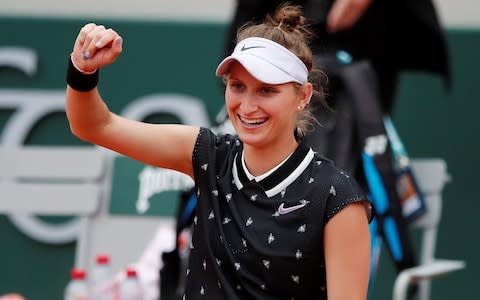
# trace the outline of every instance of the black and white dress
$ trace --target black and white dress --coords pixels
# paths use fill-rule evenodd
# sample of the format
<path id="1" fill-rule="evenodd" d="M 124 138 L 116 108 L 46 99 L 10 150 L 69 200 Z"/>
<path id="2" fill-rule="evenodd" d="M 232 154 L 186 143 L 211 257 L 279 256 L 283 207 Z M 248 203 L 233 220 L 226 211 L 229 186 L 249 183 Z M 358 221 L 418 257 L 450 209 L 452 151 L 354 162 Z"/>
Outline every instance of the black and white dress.
<path id="1" fill-rule="evenodd" d="M 339 170 L 328 160 L 319 156 L 302 142 L 290 157 L 274 169 L 260 178 L 253 177 L 245 167 L 243 160 L 243 145 L 236 135 L 216 135 L 206 128 L 201 128 L 193 153 L 193 165 L 198 199 L 184 295 L 184 300 L 195 299 L 326 299 L 326 279 L 324 263 L 323 238 L 324 225 L 339 211 L 349 204 L 367 200 L 366 196 L 353 178 Z"/>

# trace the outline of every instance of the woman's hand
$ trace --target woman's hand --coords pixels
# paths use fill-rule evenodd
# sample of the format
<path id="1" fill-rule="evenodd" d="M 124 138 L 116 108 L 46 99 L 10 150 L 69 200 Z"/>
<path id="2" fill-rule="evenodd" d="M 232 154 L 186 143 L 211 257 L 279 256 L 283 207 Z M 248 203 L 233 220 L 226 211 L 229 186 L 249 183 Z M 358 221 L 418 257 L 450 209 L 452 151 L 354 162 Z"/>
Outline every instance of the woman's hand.
<path id="1" fill-rule="evenodd" d="M 89 23 L 82 27 L 76 39 L 72 54 L 72 60 L 75 66 L 81 71 L 86 73 L 95 71 L 96 69 L 101 68 L 114 62 L 115 60 L 122 51 L 122 37 L 112 29 L 106 28 L 102 25 L 98 25 L 93 23 Z"/>
<path id="2" fill-rule="evenodd" d="M 333 5 L 327 17 L 327 30 L 330 32 L 335 32 L 348 29 L 352 27 L 363 15 L 370 6 L 373 0 L 335 0 Z"/>

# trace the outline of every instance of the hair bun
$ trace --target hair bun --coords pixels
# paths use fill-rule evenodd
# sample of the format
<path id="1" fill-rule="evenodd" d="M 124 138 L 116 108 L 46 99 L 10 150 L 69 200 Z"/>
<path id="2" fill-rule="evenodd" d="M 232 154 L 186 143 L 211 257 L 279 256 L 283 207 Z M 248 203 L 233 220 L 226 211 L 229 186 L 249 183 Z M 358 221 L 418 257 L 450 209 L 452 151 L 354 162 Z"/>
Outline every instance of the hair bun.
<path id="1" fill-rule="evenodd" d="M 293 31 L 297 29 L 302 30 L 306 25 L 306 20 L 303 14 L 302 10 L 300 6 L 290 5 L 286 3 L 277 8 L 272 18 L 273 25 L 277 26 L 286 31 Z"/>

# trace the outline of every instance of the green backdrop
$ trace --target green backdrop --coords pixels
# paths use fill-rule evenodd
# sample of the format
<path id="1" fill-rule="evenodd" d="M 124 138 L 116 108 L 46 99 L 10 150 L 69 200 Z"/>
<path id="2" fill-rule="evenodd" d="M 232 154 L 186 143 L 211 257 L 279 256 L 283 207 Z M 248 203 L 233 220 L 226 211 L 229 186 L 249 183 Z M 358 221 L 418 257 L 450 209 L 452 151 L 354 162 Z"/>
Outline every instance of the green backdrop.
<path id="1" fill-rule="evenodd" d="M 441 258 L 466 259 L 468 269 L 434 281 L 431 299 L 473 299 L 475 292 L 474 288 L 479 279 L 476 270 L 480 263 L 480 258 L 477 254 L 480 246 L 480 236 L 473 231 L 480 225 L 475 216 L 480 207 L 474 187 L 479 159 L 480 144 L 477 132 L 480 127 L 476 121 L 480 109 L 477 72 L 480 68 L 478 53 L 480 46 L 480 31 L 448 30 L 448 41 L 451 49 L 454 78 L 452 91 L 446 93 L 440 80 L 427 74 L 404 74 L 393 119 L 412 157 L 441 157 L 447 160 L 452 180 L 445 189 L 444 210 L 436 255 Z M 204 24 L 93 20 L 115 28 L 124 38 L 124 52 L 115 64 L 102 70 L 100 88 L 111 109 L 118 113 L 131 101 L 146 95 L 158 93 L 177 93 L 197 97 L 205 102 L 209 118 L 213 120 L 223 101 L 220 84 L 213 74 L 221 55 L 225 24 Z M 74 243 L 56 246 L 36 242 L 23 234 L 12 225 L 6 216 L 0 216 L 0 265 L 3 271 L 0 275 L 0 294 L 11 291 L 20 292 L 30 300 L 61 299 L 74 258 Z M 0 92 L 8 90 L 65 90 L 64 78 L 66 62 L 78 30 L 87 20 L 11 18 L 0 18 L 0 47 L 19 46 L 35 49 L 38 55 L 38 71 L 31 78 L 12 68 L 0 68 Z M 64 113 L 56 113 L 47 117 L 30 133 L 25 144 L 83 144 L 70 134 Z M 390 299 L 394 275 L 392 265 L 387 255 L 382 255 L 379 274 L 371 299 Z M 2 108 L 0 112 L 0 129 L 15 112 L 15 108 Z"/>

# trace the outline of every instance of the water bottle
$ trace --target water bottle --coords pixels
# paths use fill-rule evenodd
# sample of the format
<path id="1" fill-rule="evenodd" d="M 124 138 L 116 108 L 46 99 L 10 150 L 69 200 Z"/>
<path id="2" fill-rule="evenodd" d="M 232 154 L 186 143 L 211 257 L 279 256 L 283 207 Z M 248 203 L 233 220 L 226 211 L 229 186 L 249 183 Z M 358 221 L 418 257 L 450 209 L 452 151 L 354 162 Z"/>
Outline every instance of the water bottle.
<path id="1" fill-rule="evenodd" d="M 80 268 L 72 268 L 70 275 L 71 278 L 65 289 L 64 300 L 90 300 L 90 297 L 88 285 L 86 278 L 86 271 Z"/>
<path id="2" fill-rule="evenodd" d="M 90 276 L 91 295 L 93 300 L 115 300 L 116 298 L 117 287 L 116 283 L 114 279 L 111 275 L 110 268 L 110 257 L 105 254 L 98 254 L 95 259 L 95 263 L 92 269 Z"/>
<path id="3" fill-rule="evenodd" d="M 120 287 L 119 298 L 121 300 L 140 300 L 144 299 L 143 291 L 137 272 L 134 268 L 128 268 L 124 271 L 126 272 L 126 276 L 125 280 L 121 283 Z"/>

